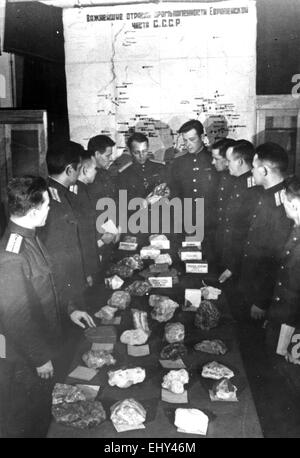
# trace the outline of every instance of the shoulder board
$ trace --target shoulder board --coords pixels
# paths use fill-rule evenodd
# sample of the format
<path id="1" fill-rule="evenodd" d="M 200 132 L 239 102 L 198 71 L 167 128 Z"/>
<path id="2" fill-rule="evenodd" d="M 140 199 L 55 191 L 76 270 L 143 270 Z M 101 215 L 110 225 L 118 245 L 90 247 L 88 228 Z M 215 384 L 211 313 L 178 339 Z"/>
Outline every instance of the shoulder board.
<path id="1" fill-rule="evenodd" d="M 78 185 L 76 184 L 71 186 L 70 185 L 69 189 L 71 192 L 77 195 L 78 193 Z"/>
<path id="2" fill-rule="evenodd" d="M 285 191 L 284 190 L 283 188 L 282 190 L 277 192 L 274 194 L 275 202 L 277 207 L 283 204 L 283 196 Z"/>
<path id="3" fill-rule="evenodd" d="M 249 176 L 247 179 L 247 188 L 251 188 L 255 186 L 256 186 L 256 184 L 254 180 L 254 177 L 253 176 Z"/>
<path id="4" fill-rule="evenodd" d="M 156 163 L 161 165 L 165 165 L 166 163 L 163 161 L 158 160 L 154 159 L 149 159 L 149 162 Z"/>
<path id="5" fill-rule="evenodd" d="M 56 188 L 50 187 L 48 188 L 52 198 L 54 200 L 61 203 L 61 198 L 60 200 L 59 194 Z"/>
<path id="6" fill-rule="evenodd" d="M 17 254 L 20 252 L 21 245 L 23 240 L 23 237 L 20 235 L 15 233 L 11 233 L 8 242 L 6 246 L 6 250 L 7 252 L 11 252 Z"/>
<path id="7" fill-rule="evenodd" d="M 127 168 L 133 164 L 132 162 L 129 162 L 125 164 L 118 169 L 119 174 L 120 173 L 127 169 Z"/>

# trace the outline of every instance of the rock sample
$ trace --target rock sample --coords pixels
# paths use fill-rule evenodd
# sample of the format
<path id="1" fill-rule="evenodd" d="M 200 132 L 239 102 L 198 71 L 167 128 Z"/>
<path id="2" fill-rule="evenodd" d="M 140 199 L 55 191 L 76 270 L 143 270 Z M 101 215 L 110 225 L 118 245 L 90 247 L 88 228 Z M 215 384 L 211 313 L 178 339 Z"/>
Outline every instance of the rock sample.
<path id="1" fill-rule="evenodd" d="M 177 322 L 175 323 L 170 323 L 166 324 L 165 329 L 165 337 L 166 341 L 170 343 L 181 342 L 184 340 L 185 336 L 185 331 L 184 326 L 181 322 Z"/>
<path id="2" fill-rule="evenodd" d="M 149 305 L 154 308 L 151 314 L 152 318 L 160 322 L 165 322 L 169 320 L 173 317 L 175 311 L 180 305 L 166 296 L 156 295 L 150 295 L 149 300 Z"/>
<path id="3" fill-rule="evenodd" d="M 134 384 L 137 384 L 143 382 L 146 376 L 145 369 L 138 367 L 127 369 L 122 370 L 122 369 L 115 371 L 108 371 L 108 378 L 109 376 L 108 382 L 110 386 L 116 386 L 120 388 L 127 388 Z"/>
<path id="4" fill-rule="evenodd" d="M 201 301 L 201 303 L 195 315 L 195 326 L 204 330 L 209 330 L 217 326 L 221 315 L 217 306 L 208 300 Z"/>
<path id="5" fill-rule="evenodd" d="M 185 369 L 182 369 L 178 370 L 172 370 L 168 372 L 168 374 L 163 377 L 162 387 L 170 391 L 175 394 L 182 394 L 184 391 L 184 384 L 188 383 L 189 379 L 189 377 L 188 373 Z"/>

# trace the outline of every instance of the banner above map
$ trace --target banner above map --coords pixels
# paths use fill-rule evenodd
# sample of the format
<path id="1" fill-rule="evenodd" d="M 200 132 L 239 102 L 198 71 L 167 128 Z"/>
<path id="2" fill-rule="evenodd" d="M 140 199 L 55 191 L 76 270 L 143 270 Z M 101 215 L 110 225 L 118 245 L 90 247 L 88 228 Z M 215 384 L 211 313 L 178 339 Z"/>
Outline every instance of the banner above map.
<path id="1" fill-rule="evenodd" d="M 252 140 L 255 129 L 256 30 L 256 5 L 254 0 L 237 0 L 211 3 L 171 3 L 127 5 L 66 9 L 63 14 L 69 119 L 71 139 L 86 145 L 90 137 L 101 133 L 109 135 L 116 140 L 119 155 L 123 152 L 128 133 L 137 129 L 150 137 L 150 150 L 159 157 L 165 150 L 174 146 L 180 147 L 177 131 L 181 124 L 189 119 L 199 119 L 204 125 L 207 136 L 207 143 L 212 143 L 215 138 L 227 136 Z"/>

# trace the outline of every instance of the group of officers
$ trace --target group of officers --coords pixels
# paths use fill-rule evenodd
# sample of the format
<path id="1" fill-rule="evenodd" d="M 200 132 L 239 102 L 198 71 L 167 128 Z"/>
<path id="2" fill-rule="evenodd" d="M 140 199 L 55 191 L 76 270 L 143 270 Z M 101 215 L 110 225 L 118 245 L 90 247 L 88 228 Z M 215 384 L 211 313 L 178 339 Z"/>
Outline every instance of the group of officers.
<path id="1" fill-rule="evenodd" d="M 226 291 L 232 312 L 240 327 L 259 322 L 260 326 L 254 325 L 254 329 L 264 329 L 266 348 L 275 367 L 288 372 L 290 366 L 297 367 L 297 356 L 288 347 L 283 355 L 277 355 L 276 351 L 283 324 L 292 329 L 299 325 L 300 281 L 300 182 L 295 176 L 287 177 L 288 156 L 282 147 L 274 143 L 265 143 L 255 148 L 248 140 L 219 139 L 209 147 L 205 147 L 203 125 L 197 120 L 190 120 L 182 125 L 179 132 L 182 136 L 186 152 L 166 165 L 150 159 L 148 138 L 140 132 L 132 133 L 127 142 L 130 161 L 112 160 L 115 143 L 109 136 L 98 135 L 90 139 L 86 150 L 78 143 L 66 141 L 50 144 L 47 154 L 48 179 L 29 176 L 13 178 L 7 187 L 9 222 L 0 243 L 0 432 L 3 437 L 45 437 L 51 420 L 51 398 L 56 372 L 62 357 L 62 345 L 74 323 L 82 328 L 96 326 L 86 306 L 89 290 L 101 281 L 121 234 L 113 232 L 98 233 L 96 229 L 97 201 L 107 196 L 117 202 L 119 190 L 127 190 L 129 199 L 136 197 L 146 198 L 158 184 L 167 183 L 171 197 L 190 198 L 194 202 L 204 197 L 205 224 L 204 245 L 209 253 L 210 265 L 217 275 L 218 281 Z"/>

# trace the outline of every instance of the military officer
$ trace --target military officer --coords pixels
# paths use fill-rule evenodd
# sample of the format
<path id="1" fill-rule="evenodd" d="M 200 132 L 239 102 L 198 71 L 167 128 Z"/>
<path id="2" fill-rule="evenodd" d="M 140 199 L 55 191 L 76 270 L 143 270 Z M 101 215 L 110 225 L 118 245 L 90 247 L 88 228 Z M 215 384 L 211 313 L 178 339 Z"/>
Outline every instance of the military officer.
<path id="1" fill-rule="evenodd" d="M 254 320 L 261 319 L 265 316 L 265 311 L 270 302 L 275 284 L 276 272 L 281 252 L 288 238 L 291 228 L 291 222 L 286 216 L 282 201 L 282 197 L 285 187 L 285 175 L 288 164 L 288 155 L 281 146 L 270 142 L 258 146 L 255 151 L 252 172 L 255 184 L 263 188 L 262 194 L 252 215 L 249 230 L 244 247 L 239 284 L 239 289 L 242 293 L 251 315 Z"/>
<path id="2" fill-rule="evenodd" d="M 253 211 L 258 202 L 258 198 L 260 193 L 260 187 L 255 185 L 251 172 L 254 153 L 254 147 L 252 143 L 246 140 L 238 140 L 235 145 L 229 147 L 226 152 L 226 156 L 228 163 L 229 172 L 232 179 L 231 185 L 232 185 L 224 214 L 224 218 L 218 228 L 219 237 L 222 241 L 221 246 L 221 274 L 218 280 L 222 283 L 233 275 L 236 281 L 240 268 L 240 266 L 245 240 L 247 236 Z"/>
<path id="3" fill-rule="evenodd" d="M 84 268 L 83 253 L 78 225 L 78 220 L 73 205 L 74 198 L 72 192 L 68 188 L 76 183 L 79 173 L 81 165 L 81 161 L 82 147 L 76 143 L 72 142 L 60 142 L 52 145 L 48 148 L 46 159 L 49 175 L 48 183 L 51 202 L 47 225 L 42 228 L 40 232 L 40 236 L 52 258 L 58 291 L 62 302 L 63 307 L 67 307 L 76 306 L 76 308 L 85 307 L 84 293 L 88 280 Z"/>
<path id="4" fill-rule="evenodd" d="M 51 397 L 55 365 L 61 341 L 61 312 L 53 275 L 51 259 L 46 249 L 37 236 L 36 228 L 45 225 L 49 209 L 49 199 L 46 182 L 42 177 L 28 177 L 13 178 L 8 185 L 8 204 L 10 216 L 9 225 L 0 243 L 0 406 L 0 420 L 4 437 L 45 437 L 51 418 Z M 83 327 L 82 319 L 90 326 L 96 326 L 90 316 L 84 312 L 71 309 L 68 312 L 72 321 Z"/>
<path id="5" fill-rule="evenodd" d="M 223 138 L 216 141 L 211 147 L 212 155 L 212 163 L 218 173 L 219 177 L 216 193 L 217 193 L 216 219 L 213 225 L 213 229 L 215 233 L 215 241 L 214 245 L 215 259 L 215 263 L 219 265 L 223 241 L 222 242 L 223 235 L 223 231 L 219 229 L 222 225 L 225 216 L 225 212 L 229 195 L 231 190 L 232 178 L 228 170 L 228 162 L 226 156 L 226 149 L 235 144 L 235 140 L 226 138 Z"/>
<path id="6" fill-rule="evenodd" d="M 155 162 L 149 158 L 149 143 L 148 139 L 143 133 L 136 132 L 128 138 L 127 145 L 132 157 L 132 164 L 119 174 L 119 189 L 127 190 L 128 196 L 128 201 L 133 198 L 136 197 L 146 198 L 154 189 L 159 184 L 166 182 L 166 169 L 164 165 Z"/>
<path id="7" fill-rule="evenodd" d="M 203 143 L 204 131 L 203 126 L 199 120 L 190 120 L 182 125 L 178 131 L 182 135 L 187 153 L 175 159 L 171 168 L 171 176 L 170 181 L 172 197 L 187 198 L 192 198 L 194 202 L 198 198 L 204 198 L 205 220 L 205 230 L 204 241 L 208 237 L 212 237 L 213 223 L 215 221 L 216 193 L 218 179 L 216 171 L 212 165 L 211 155 Z"/>
<path id="8" fill-rule="evenodd" d="M 277 272 L 276 284 L 270 306 L 267 312 L 266 341 L 268 352 L 274 367 L 283 375 L 286 381 L 290 382 L 289 386 L 296 388 L 299 396 L 300 392 L 300 365 L 299 339 L 300 317 L 300 284 L 299 280 L 300 276 L 300 182 L 298 178 L 292 177 L 286 181 L 286 194 L 283 193 L 283 204 L 288 218 L 292 220 L 294 224 L 287 242 L 283 250 Z M 288 339 L 285 345 L 283 340 L 279 345 L 279 336 L 283 337 L 286 332 L 290 332 L 291 344 L 288 346 Z M 278 345 L 279 354 L 276 354 L 277 346 Z M 294 367 L 289 363 L 295 363 Z M 294 331 L 294 337 L 292 337 Z"/>
<path id="9" fill-rule="evenodd" d="M 78 178 L 75 185 L 70 186 L 70 190 L 73 194 L 73 199 L 70 197 L 78 222 L 78 228 L 83 254 L 84 269 L 89 287 L 93 285 L 94 280 L 98 273 L 100 267 L 99 262 L 100 262 L 98 252 L 96 229 L 96 213 L 91 200 L 88 190 L 88 185 L 93 183 L 97 174 L 97 170 L 95 158 L 88 152 L 85 152 L 82 148 L 81 159 L 81 166 Z"/>

